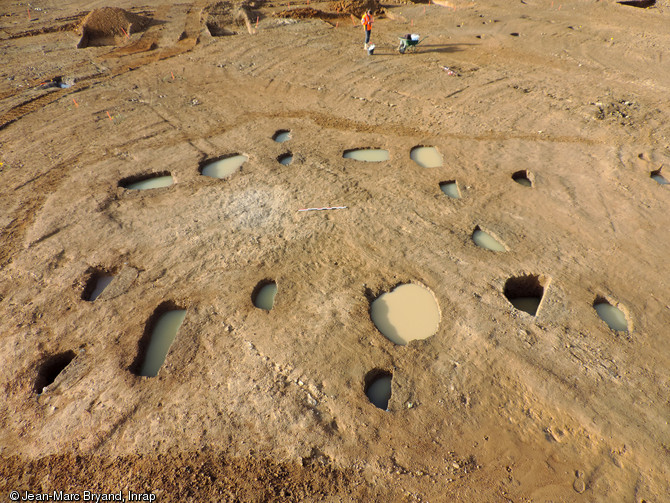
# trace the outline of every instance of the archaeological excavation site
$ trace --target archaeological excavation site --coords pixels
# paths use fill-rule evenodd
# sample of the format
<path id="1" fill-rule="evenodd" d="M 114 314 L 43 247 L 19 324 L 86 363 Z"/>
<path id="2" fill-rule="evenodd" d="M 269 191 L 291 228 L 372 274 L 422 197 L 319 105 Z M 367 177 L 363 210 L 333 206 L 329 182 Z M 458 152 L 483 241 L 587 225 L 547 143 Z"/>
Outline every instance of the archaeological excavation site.
<path id="1" fill-rule="evenodd" d="M 172 2 L 8 0 L 0 7 L 0 272 L 0 496 L 1 501 L 307 502 L 661 503 L 670 501 L 670 59 L 670 0 L 635 2 L 607 0 L 435 0 L 383 3 L 376 0 L 249 0 Z M 374 20 L 368 47 L 360 17 L 370 8 Z"/>

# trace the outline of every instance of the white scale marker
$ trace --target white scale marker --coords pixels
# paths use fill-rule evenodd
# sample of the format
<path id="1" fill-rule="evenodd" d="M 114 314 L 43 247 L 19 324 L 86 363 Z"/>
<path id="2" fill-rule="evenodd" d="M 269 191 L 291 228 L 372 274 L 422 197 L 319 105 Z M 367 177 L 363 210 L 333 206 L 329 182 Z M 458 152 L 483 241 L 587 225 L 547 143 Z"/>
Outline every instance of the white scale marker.
<path id="1" fill-rule="evenodd" d="M 300 212 L 311 211 L 334 210 L 339 209 L 347 209 L 347 207 L 345 206 L 336 206 L 332 207 L 312 208 L 307 208 L 296 210 Z"/>

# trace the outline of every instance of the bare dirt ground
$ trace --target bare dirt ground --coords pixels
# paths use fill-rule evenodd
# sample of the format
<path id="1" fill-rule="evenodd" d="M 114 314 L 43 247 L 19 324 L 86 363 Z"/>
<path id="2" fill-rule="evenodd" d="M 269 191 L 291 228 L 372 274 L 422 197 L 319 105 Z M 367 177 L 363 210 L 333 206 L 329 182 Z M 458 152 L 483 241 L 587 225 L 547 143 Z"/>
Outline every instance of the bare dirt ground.
<path id="1" fill-rule="evenodd" d="M 0 410 L 0 495 L 6 502 L 11 492 L 151 492 L 161 501 L 270 501 L 665 502 L 670 494 L 670 288 L 668 270 L 670 189 L 649 177 L 657 169 L 670 180 L 670 4 L 665 0 L 645 9 L 606 0 L 524 0 L 382 5 L 373 29 L 374 55 L 366 54 L 360 24 L 327 3 L 117 2 L 138 24 L 119 17 L 96 44 L 80 48 L 83 17 L 106 2 L 4 1 L 0 10 L 0 381 L 4 405 Z M 442 316 L 436 335 L 398 347 L 381 335 L 369 317 L 370 300 L 406 281 L 424 284 L 434 293 Z M 188 310 L 158 377 L 139 377 L 135 367 L 156 311 L 170 305 Z M 536 317 L 513 308 L 503 293 L 508 278 L 542 276 L 545 294 Z M 393 374 L 389 411 L 376 408 L 363 393 L 365 376 L 376 368 Z M 200 175 L 202 162 L 236 152 L 249 156 L 240 170 L 224 180 Z M 121 179 L 170 172 L 175 184 L 165 188 L 135 192 L 119 186 Z M 629 332 L 612 331 L 592 308 L 600 297 L 626 312 Z M 267 278 L 278 282 L 276 303 L 270 312 L 255 308 L 250 297 L 256 285 Z M 411 147 L 434 145 L 444 157 L 443 167 L 425 169 L 409 159 Z M 391 160 L 366 164 L 341 157 L 344 150 L 360 147 L 388 148 Z M 496 253 L 476 247 L 470 236 L 477 225 L 496 235 L 508 251 Z M 95 302 L 86 301 L 87 281 L 103 270 L 115 277 Z M 428 36 L 412 55 L 397 53 L 398 36 L 409 32 Z M 458 182 L 462 199 L 446 198 L 438 183 Z M 530 189 L 513 182 L 512 174 L 526 169 L 534 184 Z M 297 212 L 303 207 L 348 206 L 344 210 Z M 280 128 L 292 131 L 286 144 L 271 140 Z M 290 150 L 294 161 L 286 167 L 276 160 Z M 313 8 L 293 17 L 278 12 Z"/>

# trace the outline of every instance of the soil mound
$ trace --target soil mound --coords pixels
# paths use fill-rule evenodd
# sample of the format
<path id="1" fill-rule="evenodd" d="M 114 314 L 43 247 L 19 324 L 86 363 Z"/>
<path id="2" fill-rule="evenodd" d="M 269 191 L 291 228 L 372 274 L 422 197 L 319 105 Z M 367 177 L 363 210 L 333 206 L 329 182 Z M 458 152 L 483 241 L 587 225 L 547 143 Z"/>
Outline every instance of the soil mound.
<path id="1" fill-rule="evenodd" d="M 245 1 L 235 3 L 227 1 L 220 1 L 209 5 L 203 9 L 201 21 L 207 28 L 209 32 L 212 36 L 224 36 L 236 34 L 235 27 L 241 27 L 246 26 L 250 33 L 253 31 L 251 27 L 251 20 L 256 18 L 256 11 L 257 5 L 255 1 L 243 0 Z"/>
<path id="2" fill-rule="evenodd" d="M 369 8 L 375 14 L 382 12 L 381 5 L 378 0 L 339 0 L 332 3 L 331 6 L 334 11 L 341 14 L 352 14 L 358 17 L 362 16 Z"/>
<path id="3" fill-rule="evenodd" d="M 274 17 L 280 18 L 303 19 L 309 19 L 313 18 L 328 19 L 339 17 L 341 15 L 337 14 L 324 12 L 310 7 L 301 8 L 286 10 L 279 12 L 273 14 Z"/>
<path id="4" fill-rule="evenodd" d="M 90 12 L 83 20 L 79 27 L 82 36 L 77 46 L 79 48 L 83 48 L 91 46 L 117 45 L 121 43 L 132 34 L 144 30 L 150 23 L 151 19 L 125 11 L 124 9 L 112 7 L 104 7 Z"/>
<path id="5" fill-rule="evenodd" d="M 207 6 L 203 11 L 202 16 L 202 23 L 205 25 L 212 36 L 219 36 L 234 35 L 235 31 L 231 28 L 235 21 L 234 8 L 231 2 L 227 2 L 221 1 Z"/>

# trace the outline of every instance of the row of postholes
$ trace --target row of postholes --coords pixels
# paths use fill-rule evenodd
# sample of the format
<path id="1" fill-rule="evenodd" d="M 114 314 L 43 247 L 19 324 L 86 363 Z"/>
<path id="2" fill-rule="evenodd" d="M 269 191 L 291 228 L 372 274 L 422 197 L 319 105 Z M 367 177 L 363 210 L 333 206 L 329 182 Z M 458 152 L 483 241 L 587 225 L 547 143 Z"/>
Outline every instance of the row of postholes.
<path id="1" fill-rule="evenodd" d="M 426 286 L 406 282 L 379 296 L 370 303 L 370 316 L 377 329 L 394 344 L 403 346 L 413 340 L 425 339 L 435 334 L 439 326 L 440 312 L 435 295 Z M 158 307 L 147 325 L 148 341 L 138 354 L 133 372 L 140 376 L 155 377 L 162 366 L 186 314 L 186 310 L 164 305 Z M 549 281 L 546 277 L 535 275 L 508 278 L 502 291 L 514 309 L 536 316 Z M 376 368 L 365 376 L 363 390 L 371 403 L 387 411 L 391 393 L 392 372 Z M 76 355 L 72 350 L 50 357 L 39 367 L 34 391 L 42 393 L 72 361 Z M 623 312 L 603 296 L 597 296 L 592 304 L 599 317 L 614 331 L 629 332 L 629 324 Z M 230 176 L 247 160 L 246 156 L 236 154 L 206 163 L 201 170 L 202 175 L 218 178 Z M 268 311 L 272 309 L 278 289 L 275 280 L 263 280 L 253 290 L 251 300 L 256 308 Z M 96 270 L 90 274 L 82 295 L 83 299 L 94 302 L 113 280 L 114 276 L 102 270 Z M 435 147 L 417 146 L 410 151 L 410 158 L 423 168 L 442 167 L 442 157 Z M 171 176 L 153 175 L 124 181 L 119 185 L 132 190 L 143 190 L 172 185 Z M 477 226 L 472 233 L 472 241 L 482 248 L 495 252 L 508 251 L 494 236 Z M 380 149 L 345 150 L 343 157 L 370 162 L 378 162 L 390 159 L 388 151 Z M 519 184 L 532 188 L 532 175 L 525 171 L 518 171 L 511 177 Z M 454 198 L 461 198 L 456 181 L 441 183 L 443 193 Z M 289 130 L 279 130 L 272 138 L 279 143 L 291 139 Z M 659 169 L 651 175 L 660 184 L 668 184 Z M 283 164 L 289 165 L 293 156 L 289 152 L 277 159 Z"/>
<path id="2" fill-rule="evenodd" d="M 238 170 L 249 158 L 243 154 L 235 153 L 205 161 L 200 168 L 200 173 L 205 176 L 222 179 L 230 176 Z M 129 177 L 119 181 L 119 186 L 132 190 L 144 190 L 167 187 L 173 185 L 174 181 L 170 174 L 159 173 Z M 418 145 L 410 150 L 410 158 L 423 168 L 434 168 L 441 167 L 443 163 L 442 156 L 435 147 Z M 344 150 L 343 157 L 360 161 L 371 162 L 381 162 L 389 160 L 389 151 L 384 149 L 364 148 L 363 149 Z M 461 197 L 457 182 L 453 180 L 439 183 L 442 191 L 448 196 L 457 199 Z M 533 187 L 532 174 L 525 170 L 521 170 L 512 174 L 512 179 L 521 185 L 528 187 Z M 272 137 L 274 141 L 282 143 L 288 141 L 291 137 L 290 130 L 279 130 Z M 650 172 L 650 177 L 658 183 L 664 185 L 669 183 L 661 173 L 661 168 Z M 283 165 L 290 165 L 293 160 L 293 154 L 289 151 L 278 156 L 277 161 Z"/>

